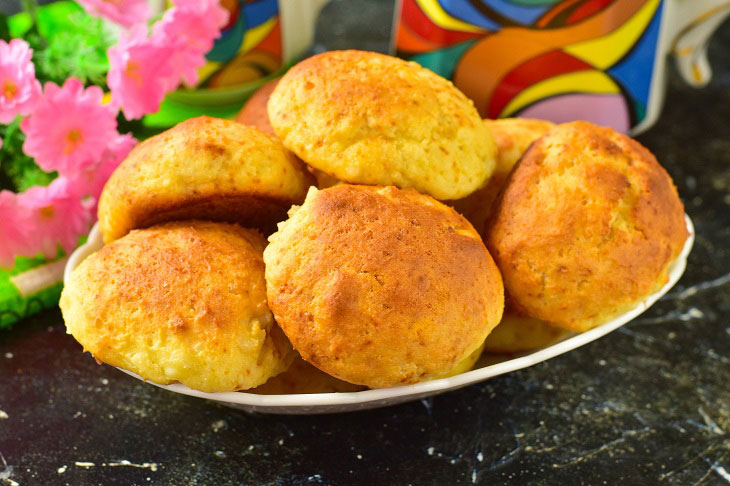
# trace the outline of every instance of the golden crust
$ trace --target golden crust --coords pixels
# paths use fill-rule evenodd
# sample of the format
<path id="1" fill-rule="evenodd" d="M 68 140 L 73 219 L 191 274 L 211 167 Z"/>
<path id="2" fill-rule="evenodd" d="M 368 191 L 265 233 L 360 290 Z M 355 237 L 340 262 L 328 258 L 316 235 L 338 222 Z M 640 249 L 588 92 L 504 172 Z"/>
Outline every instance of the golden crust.
<path id="1" fill-rule="evenodd" d="M 178 381 L 192 388 L 207 392 L 232 391 L 254 387 L 286 369 L 294 358 L 291 346 L 276 324 L 267 306 L 262 255 L 266 240 L 256 231 L 229 224 L 193 221 L 165 224 L 131 232 L 88 257 L 74 270 L 62 293 L 60 304 L 67 329 L 97 360 L 132 371 L 145 379 L 164 385 Z"/>
<path id="2" fill-rule="evenodd" d="M 162 222 L 186 219 L 199 219 L 235 222 L 269 231 L 274 229 L 276 223 L 286 217 L 286 212 L 291 205 L 302 201 L 312 180 L 302 165 L 273 138 L 237 122 L 206 117 L 188 120 L 163 133 L 138 144 L 111 176 L 101 195 L 98 210 L 99 224 L 106 243 L 124 235 L 133 229 L 146 227 Z"/>
<path id="3" fill-rule="evenodd" d="M 415 63 L 375 53 L 359 51 L 332 51 L 308 59 L 298 64 L 285 74 L 269 99 L 268 112 L 271 124 L 284 145 L 308 164 L 340 180 L 355 183 L 411 187 L 440 199 L 455 199 L 464 197 L 483 185 L 494 169 L 496 149 L 494 141 L 481 120 L 472 102 L 448 81 Z"/>
<path id="4" fill-rule="evenodd" d="M 255 127 L 264 132 L 272 136 L 276 136 L 271 126 L 266 108 L 269 98 L 275 87 L 278 85 L 279 79 L 268 82 L 262 87 L 247 101 L 242 110 L 237 117 L 236 121 Z M 316 181 L 316 186 L 321 189 L 333 186 L 341 182 L 337 179 L 324 172 L 318 170 L 310 166 L 306 166 L 309 173 L 313 176 Z M 298 160 L 302 160 L 294 155 L 293 155 Z"/>
<path id="5" fill-rule="evenodd" d="M 586 122 L 574 122 L 557 126 L 528 149 L 511 175 L 496 207 L 486 235 L 486 242 L 502 273 L 511 305 L 519 313 L 547 321 L 574 331 L 585 331 L 625 311 L 666 283 L 668 266 L 679 254 L 688 235 L 685 223 L 683 206 L 671 179 L 649 151 L 637 142 L 608 128 L 601 128 Z"/>
<path id="6" fill-rule="evenodd" d="M 504 178 L 511 171 L 517 162 L 531 144 L 556 126 L 553 122 L 545 120 L 522 118 L 506 118 L 494 120 L 484 119 L 484 123 L 490 130 L 497 145 L 497 162 L 494 174 L 500 173 Z"/>
<path id="7" fill-rule="evenodd" d="M 376 388 L 413 383 L 442 376 L 482 345 L 487 334 L 500 320 L 504 304 L 501 277 L 479 236 L 468 222 L 456 212 L 428 196 L 409 190 L 343 184 L 319 191 L 312 187 L 302 207 L 290 210 L 290 219 L 280 224 L 264 253 L 268 301 L 277 321 L 305 360 L 331 375 L 349 382 Z"/>
<path id="8" fill-rule="evenodd" d="M 484 124 L 488 127 L 496 142 L 497 148 L 496 167 L 486 185 L 465 198 L 449 202 L 454 208 L 468 219 L 479 233 L 483 233 L 487 221 L 491 212 L 492 206 L 512 169 L 524 152 L 532 143 L 550 130 L 555 124 L 549 121 L 523 118 L 508 118 L 495 120 L 484 120 Z"/>
<path id="9" fill-rule="evenodd" d="M 275 136 L 274 131 L 269 121 L 267 110 L 268 99 L 280 80 L 276 79 L 265 84 L 261 87 L 247 100 L 242 109 L 236 117 L 236 121 L 256 128 L 270 136 Z"/>

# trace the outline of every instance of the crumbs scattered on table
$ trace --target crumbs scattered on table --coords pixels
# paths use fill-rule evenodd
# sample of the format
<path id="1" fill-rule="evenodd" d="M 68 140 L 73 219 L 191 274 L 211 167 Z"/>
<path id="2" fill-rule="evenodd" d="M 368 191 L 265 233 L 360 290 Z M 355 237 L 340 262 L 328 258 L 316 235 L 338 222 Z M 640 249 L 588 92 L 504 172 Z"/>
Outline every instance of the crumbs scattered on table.
<path id="1" fill-rule="evenodd" d="M 127 460 L 120 460 L 115 462 L 110 462 L 106 464 L 101 465 L 106 465 L 112 467 L 123 466 L 139 468 L 145 469 L 149 469 L 155 473 L 158 469 L 159 464 L 146 462 L 140 464 L 134 463 Z"/>
<path id="2" fill-rule="evenodd" d="M 217 420 L 211 424 L 211 427 L 214 432 L 219 432 L 221 429 L 226 428 L 227 424 L 225 420 Z"/>

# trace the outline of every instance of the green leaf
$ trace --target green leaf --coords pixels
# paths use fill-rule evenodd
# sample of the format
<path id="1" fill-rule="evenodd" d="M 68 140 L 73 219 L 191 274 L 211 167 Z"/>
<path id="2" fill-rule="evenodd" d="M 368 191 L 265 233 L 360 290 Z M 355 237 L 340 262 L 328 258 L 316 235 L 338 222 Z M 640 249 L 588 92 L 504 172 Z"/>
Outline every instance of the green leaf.
<path id="1" fill-rule="evenodd" d="M 0 14 L 0 39 L 1 39 L 7 42 L 11 39 L 11 37 L 8 25 L 8 18 L 5 14 Z"/>
<path id="2" fill-rule="evenodd" d="M 106 74 L 109 68 L 106 51 L 115 41 L 115 36 L 102 20 L 87 15 L 84 11 L 75 11 L 68 14 L 63 24 L 56 21 L 53 25 L 44 25 L 45 15 L 39 15 L 41 22 L 41 32 L 50 32 L 46 37 L 48 44 L 46 48 L 38 51 L 34 57 L 37 72 L 48 80 L 61 84 L 70 77 L 78 78 L 86 85 L 93 84 L 106 88 Z"/>
<path id="3" fill-rule="evenodd" d="M 35 164 L 34 160 L 23 152 L 22 148 L 25 137 L 19 127 L 20 120 L 19 118 L 7 126 L 1 127 L 0 134 L 3 139 L 3 145 L 0 149 L 0 188 L 17 192 L 21 192 L 33 186 L 46 186 L 57 177 L 56 173 L 46 173 Z"/>
<path id="4" fill-rule="evenodd" d="M 10 34 L 15 37 L 23 37 L 34 50 L 33 61 L 36 67 L 36 76 L 42 83 L 51 81 L 60 85 L 70 77 L 78 78 L 86 85 L 94 84 L 106 89 L 106 74 L 109 67 L 105 51 L 116 41 L 116 34 L 103 20 L 88 15 L 76 2 L 60 1 L 38 8 L 37 12 L 38 24 L 34 25 L 29 15 L 25 13 L 14 15 L 9 20 Z"/>

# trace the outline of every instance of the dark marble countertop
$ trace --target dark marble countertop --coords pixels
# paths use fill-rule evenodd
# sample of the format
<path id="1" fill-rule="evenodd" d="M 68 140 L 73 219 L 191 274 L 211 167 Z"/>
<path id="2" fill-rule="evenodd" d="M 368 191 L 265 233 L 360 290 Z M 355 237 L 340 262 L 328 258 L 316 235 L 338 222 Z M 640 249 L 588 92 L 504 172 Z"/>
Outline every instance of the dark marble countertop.
<path id="1" fill-rule="evenodd" d="M 372 411 L 322 416 L 281 416 L 244 413 L 200 399 L 170 393 L 139 381 L 107 366 L 98 366 L 67 333 L 58 310 L 37 315 L 0 334 L 0 485 L 31 484 L 409 484 L 730 484 L 730 124 L 730 23 L 723 25 L 715 38 L 709 55 L 716 74 L 708 87 L 697 91 L 683 84 L 672 69 L 662 119 L 638 139 L 652 150 L 673 177 L 696 228 L 697 239 L 685 274 L 675 289 L 642 316 L 598 341 L 539 365 L 431 399 Z M 346 16 L 347 2 L 332 3 L 324 14 L 353 20 L 320 21 L 317 48 L 355 47 L 384 50 L 389 29 L 390 2 L 368 2 L 369 14 L 381 21 L 363 24 L 363 17 Z"/>

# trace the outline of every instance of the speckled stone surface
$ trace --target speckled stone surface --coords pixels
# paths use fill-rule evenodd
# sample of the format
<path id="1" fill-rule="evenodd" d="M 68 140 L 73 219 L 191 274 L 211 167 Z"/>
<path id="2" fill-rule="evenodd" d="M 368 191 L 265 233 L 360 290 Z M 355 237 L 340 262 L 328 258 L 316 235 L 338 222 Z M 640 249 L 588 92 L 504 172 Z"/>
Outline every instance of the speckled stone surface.
<path id="1" fill-rule="evenodd" d="M 710 59 L 716 70 L 712 83 L 701 91 L 685 86 L 672 71 L 663 115 L 657 126 L 638 138 L 654 152 L 674 178 L 698 233 L 685 275 L 675 289 L 640 318 L 596 342 L 542 364 L 425 401 L 359 413 L 308 417 L 248 414 L 191 397 L 172 394 L 136 380 L 110 367 L 97 365 L 65 332 L 59 311 L 49 311 L 0 334 L 0 484 L 105 484 L 276 484 L 538 484 L 730 484 L 730 124 L 730 23 L 723 25 L 712 44 Z M 385 50 L 390 26 L 390 2 L 367 2 L 367 12 L 352 18 L 347 2 L 336 2 L 327 8 L 320 22 L 317 49 L 351 47 Z"/>

